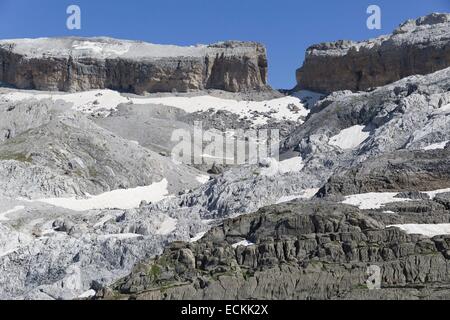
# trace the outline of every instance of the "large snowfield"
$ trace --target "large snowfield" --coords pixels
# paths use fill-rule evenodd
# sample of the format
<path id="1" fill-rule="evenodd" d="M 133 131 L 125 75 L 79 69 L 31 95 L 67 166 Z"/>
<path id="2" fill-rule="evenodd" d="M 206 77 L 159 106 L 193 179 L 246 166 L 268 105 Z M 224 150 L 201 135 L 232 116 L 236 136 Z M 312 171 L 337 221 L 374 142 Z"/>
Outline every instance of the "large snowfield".
<path id="1" fill-rule="evenodd" d="M 206 95 L 187 97 L 180 97 L 176 96 L 166 97 L 136 97 L 132 98 L 123 96 L 118 92 L 110 90 L 94 90 L 90 91 L 73 93 L 44 93 L 20 91 L 15 91 L 1 95 L 0 99 L 14 102 L 32 99 L 41 100 L 50 99 L 54 101 L 63 101 L 72 105 L 72 109 L 85 113 L 99 113 L 99 115 L 107 116 L 121 104 L 125 104 L 130 103 L 138 105 L 146 104 L 163 105 L 180 109 L 188 113 L 192 113 L 211 110 L 218 111 L 227 111 L 237 115 L 241 118 L 251 119 L 254 125 L 263 125 L 267 123 L 268 119 L 267 114 L 271 118 L 277 120 L 286 120 L 302 122 L 302 119 L 308 115 L 309 111 L 302 101 L 309 98 L 307 105 L 314 104 L 321 96 L 312 92 L 300 92 L 295 96 L 289 96 L 263 101 L 251 101 L 227 99 Z"/>
<path id="2" fill-rule="evenodd" d="M 432 237 L 440 235 L 446 235 L 450 234 L 450 224 L 402 224 L 398 225 L 391 225 L 386 227 L 396 227 L 404 231 L 409 234 L 418 234 L 423 235 L 427 237 Z"/>
<path id="3" fill-rule="evenodd" d="M 148 186 L 115 190 L 98 195 L 89 197 L 85 199 L 71 198 L 52 198 L 36 200 L 37 201 L 76 211 L 83 211 L 99 209 L 131 209 L 139 207 L 139 206 L 142 201 L 153 202 L 158 202 L 170 196 L 168 190 L 168 181 L 164 178 L 161 182 L 155 183 Z"/>
<path id="4" fill-rule="evenodd" d="M 355 206 L 361 209 L 369 210 L 370 209 L 381 209 L 386 204 L 398 202 L 413 201 L 412 199 L 402 198 L 395 197 L 400 193 L 390 193 L 387 192 L 383 193 L 369 193 L 346 196 L 344 201 L 342 203 Z M 386 227 L 396 227 L 401 229 L 410 234 L 420 234 L 428 237 L 432 237 L 438 235 L 443 235 L 450 234 L 450 224 L 400 224 L 398 225 L 391 225 Z M 437 194 L 450 192 L 450 188 L 422 192 L 428 195 L 431 199 L 435 198 Z M 384 213 L 392 213 L 386 211 Z"/>

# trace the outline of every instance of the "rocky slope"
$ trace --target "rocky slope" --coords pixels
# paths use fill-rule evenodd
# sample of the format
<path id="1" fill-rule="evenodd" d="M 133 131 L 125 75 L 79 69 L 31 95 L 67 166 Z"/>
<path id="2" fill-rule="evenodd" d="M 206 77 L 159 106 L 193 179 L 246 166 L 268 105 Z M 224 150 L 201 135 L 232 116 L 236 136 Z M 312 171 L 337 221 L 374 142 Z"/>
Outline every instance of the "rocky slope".
<path id="1" fill-rule="evenodd" d="M 235 299 L 239 298 L 282 299 L 297 299 L 301 298 L 328 299 L 364 298 L 389 299 L 448 298 L 448 236 L 433 238 L 436 234 L 449 234 L 448 192 L 450 187 L 447 143 L 450 139 L 448 122 L 449 110 L 449 68 L 426 76 L 413 76 L 366 93 L 337 92 L 319 102 L 301 126 L 286 139 L 283 149 L 297 151 L 303 159 L 303 166 L 286 173 L 279 169 L 284 163 L 264 165 L 231 169 L 193 192 L 182 196 L 176 201 L 167 200 L 149 208 L 150 212 L 183 211 L 199 212 L 205 218 L 223 218 L 257 211 L 262 206 L 303 197 L 305 191 L 324 186 L 316 195 L 325 199 L 307 203 L 303 200 L 263 209 L 257 213 L 227 221 L 195 244 L 174 244 L 161 256 L 138 266 L 132 274 L 98 294 L 102 298 L 175 299 Z M 374 264 L 381 268 L 383 277 L 381 290 L 368 290 L 365 284 L 367 267 Z M 339 228 L 322 231 L 322 218 L 325 226 L 335 226 L 335 215 L 346 231 L 344 238 Z M 347 239 L 347 222 L 358 228 L 356 238 Z M 418 231 L 406 233 L 386 226 L 398 224 Z M 311 219 L 312 229 L 303 229 L 303 219 Z M 305 239 L 313 243 L 304 254 Z M 234 243 L 241 243 L 244 247 L 232 248 Z M 263 235 L 254 235 L 261 228 Z M 411 233 L 428 234 L 422 237 Z M 326 241 L 320 242 L 325 233 Z M 429 235 L 426 228 L 434 231 Z"/>
<path id="2" fill-rule="evenodd" d="M 367 93 L 339 92 L 327 97 L 316 105 L 304 123 L 284 143 L 286 150 L 294 149 L 303 157 L 304 166 L 283 174 L 282 162 L 270 170 L 264 165 L 231 169 L 193 192 L 179 197 L 178 201 L 166 200 L 147 209 L 151 212 L 197 212 L 204 218 L 224 218 L 251 213 L 225 222 L 208 233 L 198 242 L 172 244 L 161 256 L 138 265 L 130 275 L 101 291 L 97 297 L 108 299 L 375 299 L 420 299 L 449 297 L 448 258 L 448 236 L 438 236 L 450 233 L 448 197 L 450 189 L 448 153 L 449 130 L 448 121 L 449 68 L 426 76 L 413 76 Z M 371 264 L 381 267 L 382 281 L 381 290 L 368 290 L 366 271 Z M 321 198 L 310 202 L 303 200 L 264 208 L 253 214 L 259 207 L 298 198 L 305 199 L 303 191 L 324 186 L 316 195 Z"/>
<path id="3" fill-rule="evenodd" d="M 448 271 L 450 264 L 450 236 L 440 236 L 430 239 L 416 235 L 409 235 L 395 228 L 388 228 L 354 207 L 317 201 L 313 202 L 296 202 L 265 208 L 256 213 L 225 221 L 223 225 L 212 229 L 200 240 L 194 243 L 175 243 L 169 246 L 161 256 L 138 265 L 133 272 L 110 288 L 102 290 L 96 297 L 106 299 L 307 299 L 384 298 L 407 299 L 450 298 L 450 279 Z M 368 268 L 375 265 L 382 269 L 381 290 L 369 290 L 366 283 Z"/>
<path id="4" fill-rule="evenodd" d="M 250 42 L 224 42 L 206 46 L 184 47 L 157 45 L 141 42 L 125 41 L 106 38 L 44 38 L 34 39 L 0 40 L 0 82 L 24 89 L 64 91 L 79 91 L 108 88 L 115 90 L 142 94 L 146 92 L 185 92 L 190 90 L 217 89 L 235 92 L 267 89 L 267 61 L 265 48 L 261 44 Z"/>
<path id="5" fill-rule="evenodd" d="M 6 196 L 31 198 L 83 196 L 87 194 L 95 195 L 117 189 L 124 189 L 150 185 L 164 179 L 168 179 L 168 192 L 175 193 L 200 185 L 196 179 L 200 172 L 186 167 L 182 169 L 158 154 L 113 134 L 96 125 L 83 114 L 72 111 L 68 105 L 44 101 L 42 103 L 27 101 L 22 103 L 0 103 L 0 129 L 5 133 L 0 148 L 0 178 L 3 183 L 0 187 L 1 193 Z"/>
<path id="6" fill-rule="evenodd" d="M 6 208 L 11 209 L 18 205 L 26 207 L 26 214 L 20 212 L 8 214 L 11 238 L 17 239 L 15 232 L 20 231 L 22 241 L 14 251 L 3 256 L 4 265 L 2 282 L 6 290 L 1 295 L 9 297 L 75 297 L 84 291 L 123 276 L 141 259 L 160 253 L 163 244 L 172 240 L 186 240 L 209 227 L 203 221 L 226 218 L 257 211 L 261 207 L 295 198 L 308 198 L 305 192 L 311 196 L 330 179 L 328 191 L 323 195 L 330 198 L 354 193 L 396 191 L 406 192 L 448 188 L 448 151 L 442 142 L 450 140 L 448 124 L 448 75 L 450 68 L 425 76 L 414 76 L 368 93 L 341 92 L 328 97 L 315 106 L 305 122 L 289 136 L 284 146 L 287 150 L 296 149 L 295 157 L 285 161 L 264 163 L 256 166 L 242 166 L 228 170 L 199 188 L 179 196 L 130 210 L 91 210 L 80 212 L 21 202 Z M 69 177 L 77 171 L 71 168 L 48 147 L 49 138 L 57 151 L 63 145 L 64 149 L 90 164 L 93 157 L 99 163 L 112 163 L 119 174 L 129 156 L 144 154 L 144 148 L 105 131 L 91 122 L 95 121 L 105 124 L 105 120 L 120 115 L 114 111 L 105 117 L 86 119 L 86 115 L 66 115 L 75 112 L 60 102 L 55 106 L 50 100 L 35 101 L 36 106 L 45 105 L 55 113 L 52 120 L 46 119 L 52 112 L 46 112 L 44 118 L 30 107 L 30 99 L 19 103 L 10 101 L 5 104 L 4 113 L 10 117 L 21 110 L 29 110 L 29 117 L 36 117 L 39 131 L 24 116 L 12 126 L 9 122 L 2 124 L 9 136 L 1 146 L 11 154 L 29 154 L 26 150 L 34 150 L 32 159 L 52 174 L 60 166 L 69 172 Z M 383 223 L 449 223 L 445 200 L 432 200 L 424 197 L 419 204 L 386 204 L 384 209 L 367 214 Z M 42 272 L 29 274 L 15 263 L 30 256 L 29 247 L 36 249 L 30 253 L 40 270 L 54 269 L 55 276 L 50 279 Z M 138 113 L 142 122 L 148 121 L 162 110 L 160 105 L 144 104 L 151 110 Z M 350 178 L 345 169 L 364 172 L 357 167 L 365 164 L 375 177 Z M 73 267 L 82 273 L 75 289 L 68 291 L 60 287 L 72 279 Z M 103 166 L 98 166 L 98 178 L 115 183 L 119 176 L 110 176 Z M 158 230 L 172 219 L 177 221 L 176 228 L 164 235 L 157 235 Z M 21 179 L 25 174 L 7 175 L 9 169 L 4 171 L 8 179 L 16 179 L 9 186 L 21 185 L 31 179 Z M 355 127 L 364 134 L 354 142 L 345 135 L 346 129 Z M 108 156 L 98 153 L 93 132 L 105 142 Z M 89 183 L 94 178 L 89 171 L 79 168 L 82 181 Z M 9 158 L 3 164 L 16 165 L 28 157 Z M 113 243 L 123 250 L 115 256 L 110 254 L 109 247 Z M 145 177 L 140 170 L 137 175 L 123 175 L 130 180 Z M 58 263 L 49 263 L 49 254 L 59 257 Z M 341 183 L 338 178 L 341 170 L 348 179 Z M 81 147 L 77 147 L 77 141 L 91 141 Z M 180 122 L 179 112 L 173 111 L 172 115 Z M 129 151 L 122 155 L 117 144 Z M 102 272 L 104 263 L 108 264 L 108 273 Z M 36 234 L 30 243 L 26 235 Z M 145 144 L 148 138 L 136 136 Z M 62 124 L 70 125 L 63 130 L 58 129 Z M 32 137 L 21 141 L 21 135 Z M 299 165 L 288 165 L 292 159 Z M 407 180 L 402 175 L 405 169 L 407 173 Z M 359 178 L 366 189 L 360 188 Z M 133 104 L 123 107 L 127 109 L 133 108 Z M 133 162 L 139 164 L 140 155 Z M 384 174 L 391 184 L 382 179 Z M 167 175 L 168 170 L 157 174 Z M 31 145 L 25 141 L 37 141 Z M 18 280 L 9 284 L 11 278 Z M 127 261 L 123 265 L 116 261 Z M 75 139 L 69 139 L 74 134 Z"/>
<path id="7" fill-rule="evenodd" d="M 0 269 L 0 299 L 68 299 L 89 297 L 97 292 L 97 298 L 150 299 L 237 299 L 333 299 L 364 298 L 387 299 L 450 298 L 448 272 L 450 221 L 449 143 L 450 139 L 450 67 L 425 75 L 413 75 L 367 92 L 338 91 L 326 96 L 304 91 L 283 97 L 270 91 L 235 93 L 213 90 L 185 93 L 150 94 L 145 97 L 105 90 L 70 93 L 46 92 L 0 88 Z M 173 132 L 179 128 L 192 133 L 194 121 L 203 121 L 205 129 L 248 141 L 256 136 L 242 136 L 237 132 L 242 129 L 279 128 L 282 140 L 280 160 L 262 159 L 256 164 L 208 167 L 211 178 L 192 166 L 169 159 L 174 141 L 169 141 Z M 75 49 L 77 57 L 94 54 L 107 59 L 118 54 L 125 42 L 112 47 L 114 40 L 96 40 L 96 45 L 85 43 Z M 368 267 L 381 267 L 381 290 L 369 290 L 366 284 Z M 68 40 L 62 40 L 61 48 L 55 45 L 52 51 L 63 57 Z M 440 15 L 421 19 L 424 31 Z M 139 44 L 133 43 L 124 55 L 137 56 Z M 33 54 L 49 53 L 44 39 Z M 180 49 L 183 55 L 198 51 L 196 47 Z M 174 56 L 179 57 L 179 48 L 173 48 Z M 209 151 L 202 158 L 215 158 Z"/>
<path id="8" fill-rule="evenodd" d="M 448 123 L 449 109 L 449 68 L 426 76 L 413 76 L 366 93 L 339 92 L 327 97 L 311 108 L 311 112 L 286 139 L 282 147 L 289 159 L 231 168 L 199 187 L 177 196 L 176 189 L 172 189 L 173 196 L 156 203 L 137 205 L 131 209 L 105 208 L 76 211 L 46 202 L 31 202 L 9 196 L 0 200 L 4 239 L 0 239 L 1 255 L 0 296 L 4 298 L 49 299 L 67 299 L 77 297 L 87 290 L 97 291 L 129 273 L 135 264 L 161 253 L 165 245 L 176 240 L 188 241 L 225 219 L 255 212 L 262 207 L 295 199 L 308 199 L 325 185 L 331 185 L 312 208 L 316 215 L 328 215 L 327 207 L 333 206 L 337 214 L 351 211 L 365 219 L 378 221 L 373 228 L 384 234 L 386 225 L 412 223 L 449 224 L 448 200 L 443 190 L 435 198 L 416 192 L 449 188 L 446 141 L 450 140 Z M 118 173 L 130 166 L 129 161 L 145 168 L 147 162 L 139 157 L 153 154 L 139 143 L 150 146 L 153 136 L 134 136 L 134 130 L 116 129 L 107 120 L 121 117 L 140 118 L 139 124 L 160 117 L 167 125 L 188 126 L 190 120 L 176 106 L 183 107 L 184 97 L 163 97 L 153 101 L 115 96 L 113 108 L 99 116 L 95 115 L 105 108 L 101 97 L 94 95 L 100 102 L 90 101 L 85 105 L 66 103 L 72 99 L 71 95 L 56 98 L 34 93 L 34 99 L 18 100 L 7 90 L 3 111 L 4 119 L 17 118 L 23 113 L 19 121 L 0 122 L 4 135 L 1 148 L 9 152 L 9 159 L 0 161 L 1 165 L 30 166 L 27 149 L 31 151 L 33 164 L 41 167 L 50 176 L 66 176 L 61 169 L 89 184 L 96 180 L 89 170 L 80 169 L 80 176 L 69 166 L 70 158 L 60 158 L 58 151 L 60 147 L 89 164 L 101 163 L 106 165 L 96 166 L 101 180 L 114 187 L 121 176 L 129 180 L 146 178 L 138 168 L 132 169 L 130 174 L 111 176 L 104 167 L 112 164 Z M 350 279 L 351 286 L 329 289 L 324 282 L 317 282 L 317 291 L 299 287 L 299 291 L 286 289 L 284 294 L 263 295 L 263 287 L 256 285 L 254 297 L 337 297 L 402 297 L 415 298 L 422 294 L 416 287 L 424 285 L 425 291 L 446 286 L 441 272 L 412 265 L 406 272 L 425 272 L 425 278 L 438 279 L 436 283 L 396 279 L 403 285 L 414 287 L 409 295 L 409 289 L 401 288 L 373 293 L 350 290 L 352 286 L 361 287 L 367 260 L 355 261 L 359 282 Z M 12 179 L 0 193 L 9 193 L 8 185 L 42 186 L 41 182 L 33 183 L 33 177 L 46 177 L 40 174 L 7 174 L 12 171 L 5 167 L 5 178 Z M 125 298 L 139 296 L 148 288 L 160 290 L 151 280 L 143 279 L 149 285 L 143 289 L 139 285 L 134 293 L 114 287 Z M 420 252 L 381 262 L 404 265 L 408 259 L 429 259 Z M 389 199 L 374 209 L 358 209 L 358 200 L 369 202 L 380 197 Z M 277 286 L 287 286 L 290 282 L 287 273 L 283 278 L 276 278 Z M 294 264 L 289 274 L 303 275 L 304 268 Z M 341 180 L 340 175 L 346 176 L 346 170 L 356 171 L 355 179 Z M 416 241 L 397 230 L 406 240 L 406 247 L 415 246 Z M 195 289 L 191 297 L 209 297 L 204 291 Z M 376 178 L 378 173 L 385 172 L 392 184 Z M 156 157 L 163 167 L 172 165 L 169 159 Z M 174 165 L 172 169 L 187 175 L 187 168 Z M 377 193 L 367 197 L 351 194 L 368 191 Z M 303 210 L 304 206 L 299 200 L 291 211 Z M 277 227 L 276 223 L 267 227 L 268 232 L 274 234 Z M 166 176 L 170 169 L 153 173 L 159 177 Z M 357 180 L 368 181 L 366 189 L 361 189 Z M 224 288 L 232 290 L 232 283 L 245 283 L 232 277 L 233 282 Z M 182 178 L 170 181 L 183 188 Z M 25 261 L 31 261 L 35 267 L 31 273 Z M 431 249 L 433 254 L 443 256 L 441 249 Z M 277 268 L 268 270 L 267 275 L 280 273 Z M 394 191 L 402 194 L 384 195 L 379 192 Z M 256 239 L 242 237 L 238 239 L 256 243 Z M 166 298 L 179 297 L 180 292 L 175 291 Z M 354 207 L 344 206 L 341 202 L 349 200 Z M 325 272 L 320 276 L 328 279 L 333 272 Z M 407 180 L 398 168 L 408 170 Z M 437 258 L 438 271 L 445 264 Z M 185 281 L 191 283 L 188 276 L 176 276 Z M 363 175 L 366 171 L 374 172 L 375 177 Z M 135 114 L 140 101 L 144 109 Z M 117 108 L 117 99 L 127 104 Z M 105 144 L 98 144 L 95 136 L 100 137 Z M 385 245 L 382 240 L 369 246 Z M 96 151 L 100 145 L 107 155 Z M 233 250 L 233 242 L 223 247 Z M 39 105 L 48 111 L 40 114 Z M 23 98 L 24 92 L 12 91 Z M 138 145 L 129 139 L 140 139 Z M 50 140 L 55 150 L 48 149 Z M 425 178 L 423 185 L 415 183 Z M 26 155 L 14 158 L 15 153 Z M 201 118 L 203 110 L 195 116 Z M 343 272 L 348 277 L 355 275 Z"/>
<path id="9" fill-rule="evenodd" d="M 391 83 L 405 77 L 412 75 L 431 73 L 450 66 L 450 14 L 432 14 L 425 17 L 405 22 L 390 35 L 362 42 L 342 41 L 313 45 L 307 51 L 304 66 L 297 71 L 297 78 L 298 88 L 328 93 L 340 90 L 350 90 L 354 91 L 365 90 Z"/>
<path id="10" fill-rule="evenodd" d="M 172 161 L 169 155 L 174 143 L 169 140 L 173 131 L 179 129 L 191 132 L 193 121 L 206 119 L 205 129 L 220 130 L 232 123 L 235 128 L 256 128 L 284 122 L 283 117 L 292 117 L 286 127 L 293 128 L 302 122 L 307 111 L 301 98 L 279 96 L 271 92 L 238 94 L 219 91 L 182 94 L 159 94 L 143 97 L 121 94 L 107 89 L 69 94 L 53 92 L 29 91 L 1 88 L 0 93 L 0 250 L 0 299 L 74 299 L 91 289 L 96 290 L 128 274 L 136 263 L 161 252 L 165 245 L 176 240 L 187 240 L 210 228 L 214 214 L 201 206 L 180 205 L 189 194 L 208 181 L 209 176 L 189 166 Z M 220 217 L 235 214 L 230 201 L 225 197 Z M 259 208 L 258 197 L 264 197 L 268 189 L 261 186 L 256 197 L 251 202 L 251 206 Z M 211 183 L 211 188 L 226 188 L 225 178 Z M 281 197 L 287 190 L 274 185 L 272 189 Z M 252 170 L 242 169 L 246 176 L 252 176 Z M 199 106 L 190 102 L 197 101 Z"/>

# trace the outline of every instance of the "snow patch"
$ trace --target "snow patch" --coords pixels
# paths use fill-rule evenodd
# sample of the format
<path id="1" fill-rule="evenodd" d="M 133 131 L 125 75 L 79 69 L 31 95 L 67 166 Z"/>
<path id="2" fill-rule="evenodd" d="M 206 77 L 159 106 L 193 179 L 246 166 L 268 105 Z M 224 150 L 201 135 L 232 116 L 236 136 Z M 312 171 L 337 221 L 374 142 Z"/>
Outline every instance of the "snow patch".
<path id="1" fill-rule="evenodd" d="M 385 205 L 391 203 L 400 202 L 411 201 L 411 199 L 399 198 L 395 198 L 399 193 L 366 193 L 364 194 L 358 194 L 354 195 L 346 196 L 344 201 L 341 203 L 356 206 L 360 209 L 364 210 L 373 209 L 379 209 Z"/>
<path id="2" fill-rule="evenodd" d="M 427 195 L 433 200 L 438 194 L 450 192 L 450 188 L 446 188 L 448 189 L 442 189 L 431 191 L 427 191 L 422 193 L 428 194 Z"/>
<path id="3" fill-rule="evenodd" d="M 199 175 L 201 176 L 197 176 L 196 179 L 199 183 L 203 185 L 204 184 L 205 184 L 210 181 L 210 176 L 208 175 Z"/>
<path id="4" fill-rule="evenodd" d="M 387 192 L 383 193 L 377 193 L 376 192 L 372 193 L 358 194 L 346 196 L 344 201 L 341 203 L 352 205 L 357 207 L 363 210 L 374 209 L 379 209 L 386 204 L 398 202 L 412 201 L 412 199 L 402 198 L 395 198 L 400 193 L 391 193 Z M 427 191 L 421 192 L 430 196 L 431 199 L 434 199 L 438 194 L 443 193 L 450 192 L 450 188 L 445 189 L 441 189 L 432 191 Z"/>
<path id="5" fill-rule="evenodd" d="M 87 299 L 95 296 L 96 295 L 96 291 L 92 289 L 91 289 L 87 291 L 78 296 L 79 299 Z"/>
<path id="6" fill-rule="evenodd" d="M 176 225 L 177 227 L 178 220 L 173 218 L 167 217 L 166 218 L 160 225 L 157 231 L 156 232 L 157 235 L 166 235 L 176 230 Z"/>
<path id="7" fill-rule="evenodd" d="M 446 235 L 450 234 L 450 224 L 401 224 L 397 225 L 390 225 L 386 227 L 395 227 L 400 229 L 404 231 L 408 234 L 419 234 L 423 235 L 427 237 L 433 237 L 439 235 Z"/>
<path id="8" fill-rule="evenodd" d="M 297 93 L 296 95 L 262 101 L 239 101 L 231 99 L 225 99 L 206 95 L 193 97 L 148 97 L 128 98 L 123 96 L 118 92 L 106 89 L 72 93 L 39 93 L 20 91 L 16 91 L 4 94 L 0 97 L 13 102 L 31 99 L 35 99 L 39 100 L 50 99 L 54 101 L 61 100 L 73 104 L 73 109 L 85 113 L 97 113 L 101 116 L 108 116 L 119 104 L 132 102 L 137 105 L 150 104 L 165 105 L 181 109 L 188 113 L 203 112 L 210 110 L 219 111 L 217 110 L 227 111 L 238 115 L 242 118 L 252 119 L 254 125 L 262 125 L 267 124 L 268 119 L 285 120 L 303 122 L 303 118 L 307 116 L 310 111 L 306 108 L 313 104 L 322 96 L 319 94 L 309 92 Z M 96 51 L 106 50 L 99 43 L 86 41 L 83 44 L 75 43 L 75 49 L 79 51 Z M 113 50 L 109 44 L 107 50 Z"/>
<path id="9" fill-rule="evenodd" d="M 308 200 L 312 198 L 320 189 L 318 188 L 310 188 L 312 189 L 308 189 L 302 190 L 299 194 L 287 196 L 285 196 L 282 197 L 275 203 L 278 204 L 289 202 L 298 199 L 303 199 Z"/>
<path id="10" fill-rule="evenodd" d="M 261 165 L 266 166 L 261 170 L 261 174 L 265 176 L 269 176 L 282 175 L 287 173 L 298 172 L 302 170 L 304 166 L 303 158 L 299 157 L 295 157 L 281 161 L 279 161 L 273 158 L 269 158 L 261 161 Z"/>
<path id="11" fill-rule="evenodd" d="M 191 243 L 197 242 L 198 241 L 204 237 L 207 232 L 205 231 L 206 232 L 201 232 L 197 234 L 192 238 L 190 240 Z"/>
<path id="12" fill-rule="evenodd" d="M 301 121 L 302 118 L 307 116 L 309 112 L 299 98 L 290 96 L 264 101 L 239 101 L 230 99 L 226 99 L 205 95 L 206 96 L 186 97 L 171 97 L 149 98 L 135 98 L 131 99 L 134 104 L 156 104 L 169 106 L 181 109 L 188 113 L 203 112 L 213 109 L 215 111 L 227 111 L 238 115 L 242 118 L 246 117 L 253 120 L 254 125 L 260 125 L 267 124 L 268 118 L 263 114 L 270 114 L 270 117 L 279 120 Z"/>
<path id="13" fill-rule="evenodd" d="M 153 202 L 157 202 L 169 197 L 168 186 L 168 181 L 164 178 L 162 181 L 148 186 L 116 190 L 104 193 L 96 196 L 92 196 L 86 199 L 79 199 L 74 197 L 70 198 L 56 198 L 40 199 L 36 201 L 76 211 L 81 211 L 107 209 L 129 209 L 138 208 L 142 201 Z"/>
<path id="14" fill-rule="evenodd" d="M 302 90 L 294 93 L 291 95 L 293 96 L 300 99 L 305 106 L 306 108 L 310 109 L 320 100 L 325 96 L 322 94 L 307 90 Z"/>
<path id="15" fill-rule="evenodd" d="M 27 234 L 19 232 L 0 223 L 0 257 L 8 255 L 16 251 L 21 247 L 27 245 L 33 241 L 33 237 Z"/>
<path id="16" fill-rule="evenodd" d="M 248 240 L 245 240 L 238 242 L 232 245 L 233 248 L 236 248 L 240 246 L 248 247 L 249 246 L 256 245 L 253 243 L 248 241 Z"/>
<path id="17" fill-rule="evenodd" d="M 118 92 L 106 89 L 104 90 L 96 90 L 66 94 L 64 93 L 35 93 L 19 91 L 10 92 L 1 96 L 4 99 L 8 101 L 14 102 L 32 99 L 41 100 L 49 99 L 53 101 L 61 100 L 72 105 L 72 109 L 85 113 L 99 113 L 100 115 L 107 116 L 120 104 L 129 102 L 129 99 L 123 96 Z"/>
<path id="18" fill-rule="evenodd" d="M 343 130 L 338 134 L 330 138 L 329 143 L 330 145 L 338 147 L 345 150 L 348 149 L 353 149 L 359 146 L 363 142 L 370 136 L 370 132 L 364 130 L 365 126 L 360 125 L 356 125 L 349 128 Z"/>
<path id="19" fill-rule="evenodd" d="M 109 234 L 101 235 L 98 237 L 99 239 L 104 241 L 105 240 L 113 239 L 120 240 L 132 239 L 142 237 L 142 235 L 133 233 L 121 233 L 119 234 Z"/>
<path id="20" fill-rule="evenodd" d="M 141 144 L 137 141 L 133 140 L 129 140 L 130 142 L 131 143 L 139 146 Z"/>
<path id="21" fill-rule="evenodd" d="M 2 213 L 0 213 L 0 221 L 7 221 L 9 220 L 6 216 L 13 213 L 18 212 L 25 209 L 25 207 L 23 206 L 16 206 L 14 208 Z"/>
<path id="22" fill-rule="evenodd" d="M 73 41 L 71 49 L 77 51 L 78 54 L 90 56 L 91 54 L 99 55 L 104 58 L 115 56 L 121 56 L 125 54 L 130 50 L 132 43 L 130 42 L 117 42 L 111 43 L 95 41 Z"/>
<path id="23" fill-rule="evenodd" d="M 98 228 L 103 226 L 107 222 L 113 219 L 115 217 L 113 216 L 108 214 L 106 215 L 100 219 L 97 223 L 93 225 L 93 228 Z"/>
<path id="24" fill-rule="evenodd" d="M 449 144 L 450 140 L 448 140 L 441 142 L 432 144 L 422 148 L 422 150 L 428 151 L 433 150 L 444 149 L 448 142 Z"/>
<path id="25" fill-rule="evenodd" d="M 436 113 L 443 113 L 450 112 L 450 104 L 447 104 L 441 107 L 442 108 L 437 109 Z"/>

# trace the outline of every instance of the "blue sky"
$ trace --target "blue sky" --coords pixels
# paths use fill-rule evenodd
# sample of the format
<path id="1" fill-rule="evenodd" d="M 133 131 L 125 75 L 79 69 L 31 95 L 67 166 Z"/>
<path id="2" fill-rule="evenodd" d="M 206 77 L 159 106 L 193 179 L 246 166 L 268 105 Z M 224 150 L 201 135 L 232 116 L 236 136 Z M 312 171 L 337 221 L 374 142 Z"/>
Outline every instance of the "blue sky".
<path id="1" fill-rule="evenodd" d="M 187 45 L 202 43 L 211 43 L 224 40 L 252 40 L 262 42 L 268 49 L 270 70 L 269 81 L 274 88 L 292 88 L 295 83 L 295 69 L 302 64 L 306 48 L 313 43 L 343 39 L 360 40 L 391 32 L 401 21 L 434 12 L 450 12 L 450 0 L 263 0 L 110 0 L 0 0 L 0 38 L 4 39 L 9 38 L 61 36 L 109 36 L 118 38 L 144 40 L 155 43 Z M 80 5 L 82 12 L 82 31 L 71 31 L 66 29 L 66 8 L 71 4 Z M 380 5 L 382 12 L 382 30 L 369 30 L 366 26 L 367 15 L 366 10 L 370 4 Z"/>

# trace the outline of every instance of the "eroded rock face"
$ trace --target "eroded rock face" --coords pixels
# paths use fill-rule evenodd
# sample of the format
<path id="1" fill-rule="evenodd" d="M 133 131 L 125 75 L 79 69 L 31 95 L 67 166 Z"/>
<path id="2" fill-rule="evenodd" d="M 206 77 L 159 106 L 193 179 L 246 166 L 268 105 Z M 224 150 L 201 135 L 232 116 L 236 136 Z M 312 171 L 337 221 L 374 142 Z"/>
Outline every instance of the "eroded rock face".
<path id="1" fill-rule="evenodd" d="M 342 41 L 313 45 L 307 50 L 305 63 L 302 68 L 297 70 L 297 82 L 299 88 L 328 93 L 341 90 L 359 91 L 388 84 L 411 75 L 425 74 L 432 73 L 450 66 L 450 14 L 433 14 L 414 20 L 410 20 L 404 23 L 390 35 L 362 42 Z"/>
<path id="2" fill-rule="evenodd" d="M 267 89 L 267 61 L 265 48 L 258 43 L 230 41 L 207 46 L 183 47 L 164 45 L 157 45 L 141 42 L 118 40 L 107 38 L 51 38 L 36 39 L 4 40 L 0 42 L 0 82 L 15 86 L 22 89 L 32 89 L 56 91 L 81 91 L 106 88 L 115 90 L 140 94 L 147 92 L 183 92 L 202 89 L 218 89 L 235 92 Z"/>
<path id="3" fill-rule="evenodd" d="M 409 235 L 396 228 L 387 228 L 357 208 L 329 202 L 314 201 L 305 203 L 296 202 L 264 208 L 257 213 L 225 221 L 223 225 L 212 229 L 197 243 L 174 243 L 165 250 L 164 254 L 154 259 L 138 265 L 132 273 L 109 288 L 99 293 L 98 298 L 175 299 L 318 299 L 375 298 L 388 299 L 394 296 L 398 299 L 449 297 L 450 293 L 446 288 L 450 280 L 448 272 L 450 240 L 448 236 L 439 236 L 431 239 L 416 235 Z M 369 290 L 366 283 L 368 266 L 378 266 L 381 271 L 381 290 Z M 238 245 L 244 238 L 248 242 Z"/>
<path id="4" fill-rule="evenodd" d="M 201 185 L 196 179 L 199 172 L 186 167 L 181 170 L 166 158 L 137 144 L 122 138 L 98 126 L 87 116 L 72 110 L 61 101 L 55 102 L 48 100 L 40 102 L 31 100 L 23 102 L 0 102 L 0 182 L 0 194 L 15 197 L 20 196 L 32 198 L 64 197 L 81 196 L 87 192 L 92 195 L 119 189 L 134 188 L 140 186 L 147 186 L 167 178 L 174 193 Z"/>

